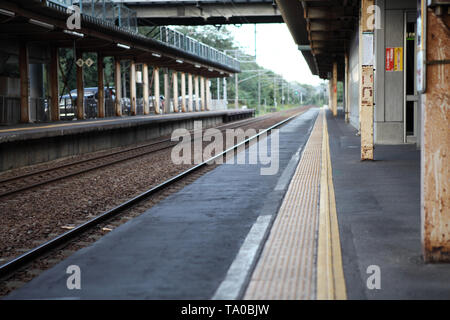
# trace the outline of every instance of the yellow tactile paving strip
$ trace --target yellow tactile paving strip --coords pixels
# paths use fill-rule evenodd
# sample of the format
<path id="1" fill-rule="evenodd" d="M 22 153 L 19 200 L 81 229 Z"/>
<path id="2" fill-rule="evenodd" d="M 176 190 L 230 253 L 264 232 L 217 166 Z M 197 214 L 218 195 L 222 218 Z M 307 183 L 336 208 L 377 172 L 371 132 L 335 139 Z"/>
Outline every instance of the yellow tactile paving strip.
<path id="1" fill-rule="evenodd" d="M 322 299 L 346 299 L 346 290 L 342 264 L 341 252 L 330 155 L 327 122 L 322 110 L 316 121 L 315 125 L 293 177 L 254 272 L 244 295 L 244 299 L 255 300 L 273 300 L 280 299 L 285 300 Z"/>
<path id="2" fill-rule="evenodd" d="M 322 162 L 320 189 L 320 208 L 319 231 L 318 250 L 317 273 L 317 299 L 323 300 L 346 299 L 346 286 L 343 271 L 341 251 L 337 216 L 334 189 L 332 178 L 332 170 L 326 118 L 323 118 L 323 125 Z"/>
<path id="3" fill-rule="evenodd" d="M 315 265 L 316 261 L 316 241 L 319 210 L 319 188 L 321 172 L 321 159 L 323 135 L 323 112 L 321 111 L 308 141 L 284 199 L 251 279 L 244 298 L 253 300 L 264 299 L 270 300 L 281 299 L 285 300 L 314 299 L 316 287 Z"/>

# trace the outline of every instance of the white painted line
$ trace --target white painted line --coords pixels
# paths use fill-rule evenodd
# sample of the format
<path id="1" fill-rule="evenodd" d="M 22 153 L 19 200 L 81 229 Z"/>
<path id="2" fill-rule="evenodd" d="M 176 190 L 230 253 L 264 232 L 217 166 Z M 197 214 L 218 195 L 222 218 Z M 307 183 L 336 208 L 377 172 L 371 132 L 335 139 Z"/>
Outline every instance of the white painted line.
<path id="1" fill-rule="evenodd" d="M 264 215 L 259 217 L 252 227 L 238 253 L 235 259 L 231 265 L 224 280 L 218 288 L 211 300 L 234 300 L 238 299 L 242 289 L 248 277 L 256 259 L 259 251 L 262 246 L 265 235 L 271 223 L 272 215 Z"/>

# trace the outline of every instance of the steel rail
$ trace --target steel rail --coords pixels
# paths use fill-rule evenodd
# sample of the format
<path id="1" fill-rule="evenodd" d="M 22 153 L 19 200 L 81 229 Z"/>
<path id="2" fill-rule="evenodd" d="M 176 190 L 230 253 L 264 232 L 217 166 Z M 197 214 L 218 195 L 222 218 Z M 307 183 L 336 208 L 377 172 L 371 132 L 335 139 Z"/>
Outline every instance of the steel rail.
<path id="1" fill-rule="evenodd" d="M 235 145 L 199 164 L 175 176 L 119 205 L 76 227 L 52 239 L 0 266 L 0 278 L 9 274 L 47 252 L 65 243 L 79 235 L 90 228 L 104 221 L 117 215 L 135 204 L 164 189 L 192 173 L 204 167 L 216 159 L 225 156 L 228 152 L 233 151 L 241 146 L 246 144 L 262 135 L 267 133 L 291 120 L 305 111 L 302 111 L 285 119 L 247 139 Z"/>
<path id="2" fill-rule="evenodd" d="M 0 192 L 0 197 L 3 197 L 23 191 L 36 187 L 67 178 L 101 168 L 149 154 L 172 147 L 174 145 L 171 145 L 157 149 L 146 151 L 126 157 L 99 164 L 89 168 L 83 168 L 64 174 L 46 179 L 45 178 L 40 181 L 20 187 L 14 189 L 10 189 L 4 192 Z M 10 183 L 13 181 L 32 177 L 59 170 L 86 163 L 93 162 L 97 160 L 105 159 L 127 153 L 154 146 L 163 143 L 172 142 L 171 138 L 158 141 L 140 146 L 130 148 L 82 160 L 71 162 L 70 163 L 55 167 L 28 173 L 21 175 L 4 179 L 0 181 L 0 188 L 4 184 Z M 265 120 L 265 116 L 261 118 L 248 119 L 216 127 L 218 128 L 236 125 L 245 125 Z"/>

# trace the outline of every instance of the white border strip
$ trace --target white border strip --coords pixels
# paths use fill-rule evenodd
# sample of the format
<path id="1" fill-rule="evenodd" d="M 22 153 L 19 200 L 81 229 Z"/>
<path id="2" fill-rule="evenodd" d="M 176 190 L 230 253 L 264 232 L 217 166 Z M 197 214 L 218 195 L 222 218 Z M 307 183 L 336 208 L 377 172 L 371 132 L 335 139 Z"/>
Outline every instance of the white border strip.
<path id="1" fill-rule="evenodd" d="M 271 223 L 272 215 L 264 215 L 259 217 L 252 227 L 232 264 L 229 269 L 224 280 L 218 288 L 211 300 L 234 300 L 238 299 L 245 282 L 256 259 L 257 255 L 267 231 Z"/>

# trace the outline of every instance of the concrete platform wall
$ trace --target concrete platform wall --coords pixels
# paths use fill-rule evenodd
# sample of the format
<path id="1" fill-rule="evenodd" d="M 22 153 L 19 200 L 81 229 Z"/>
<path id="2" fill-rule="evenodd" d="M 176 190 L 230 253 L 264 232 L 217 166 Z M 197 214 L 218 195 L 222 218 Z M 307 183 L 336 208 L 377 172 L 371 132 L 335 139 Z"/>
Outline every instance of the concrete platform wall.
<path id="1" fill-rule="evenodd" d="M 14 136 L 12 135 L 0 142 L 0 171 L 4 171 L 67 157 L 139 143 L 171 134 L 174 130 L 180 128 L 193 129 L 195 120 L 202 120 L 203 129 L 219 125 L 224 122 L 253 116 L 253 112 L 228 115 L 218 114 L 200 118 L 196 117 L 175 119 L 168 121 L 143 121 L 134 123 L 125 121 L 120 125 L 98 126 L 92 125 L 91 129 L 85 127 L 65 129 L 67 133 L 62 133 L 63 129 L 58 132 L 50 134 L 41 131 L 27 136 L 20 137 L 20 133 Z"/>

